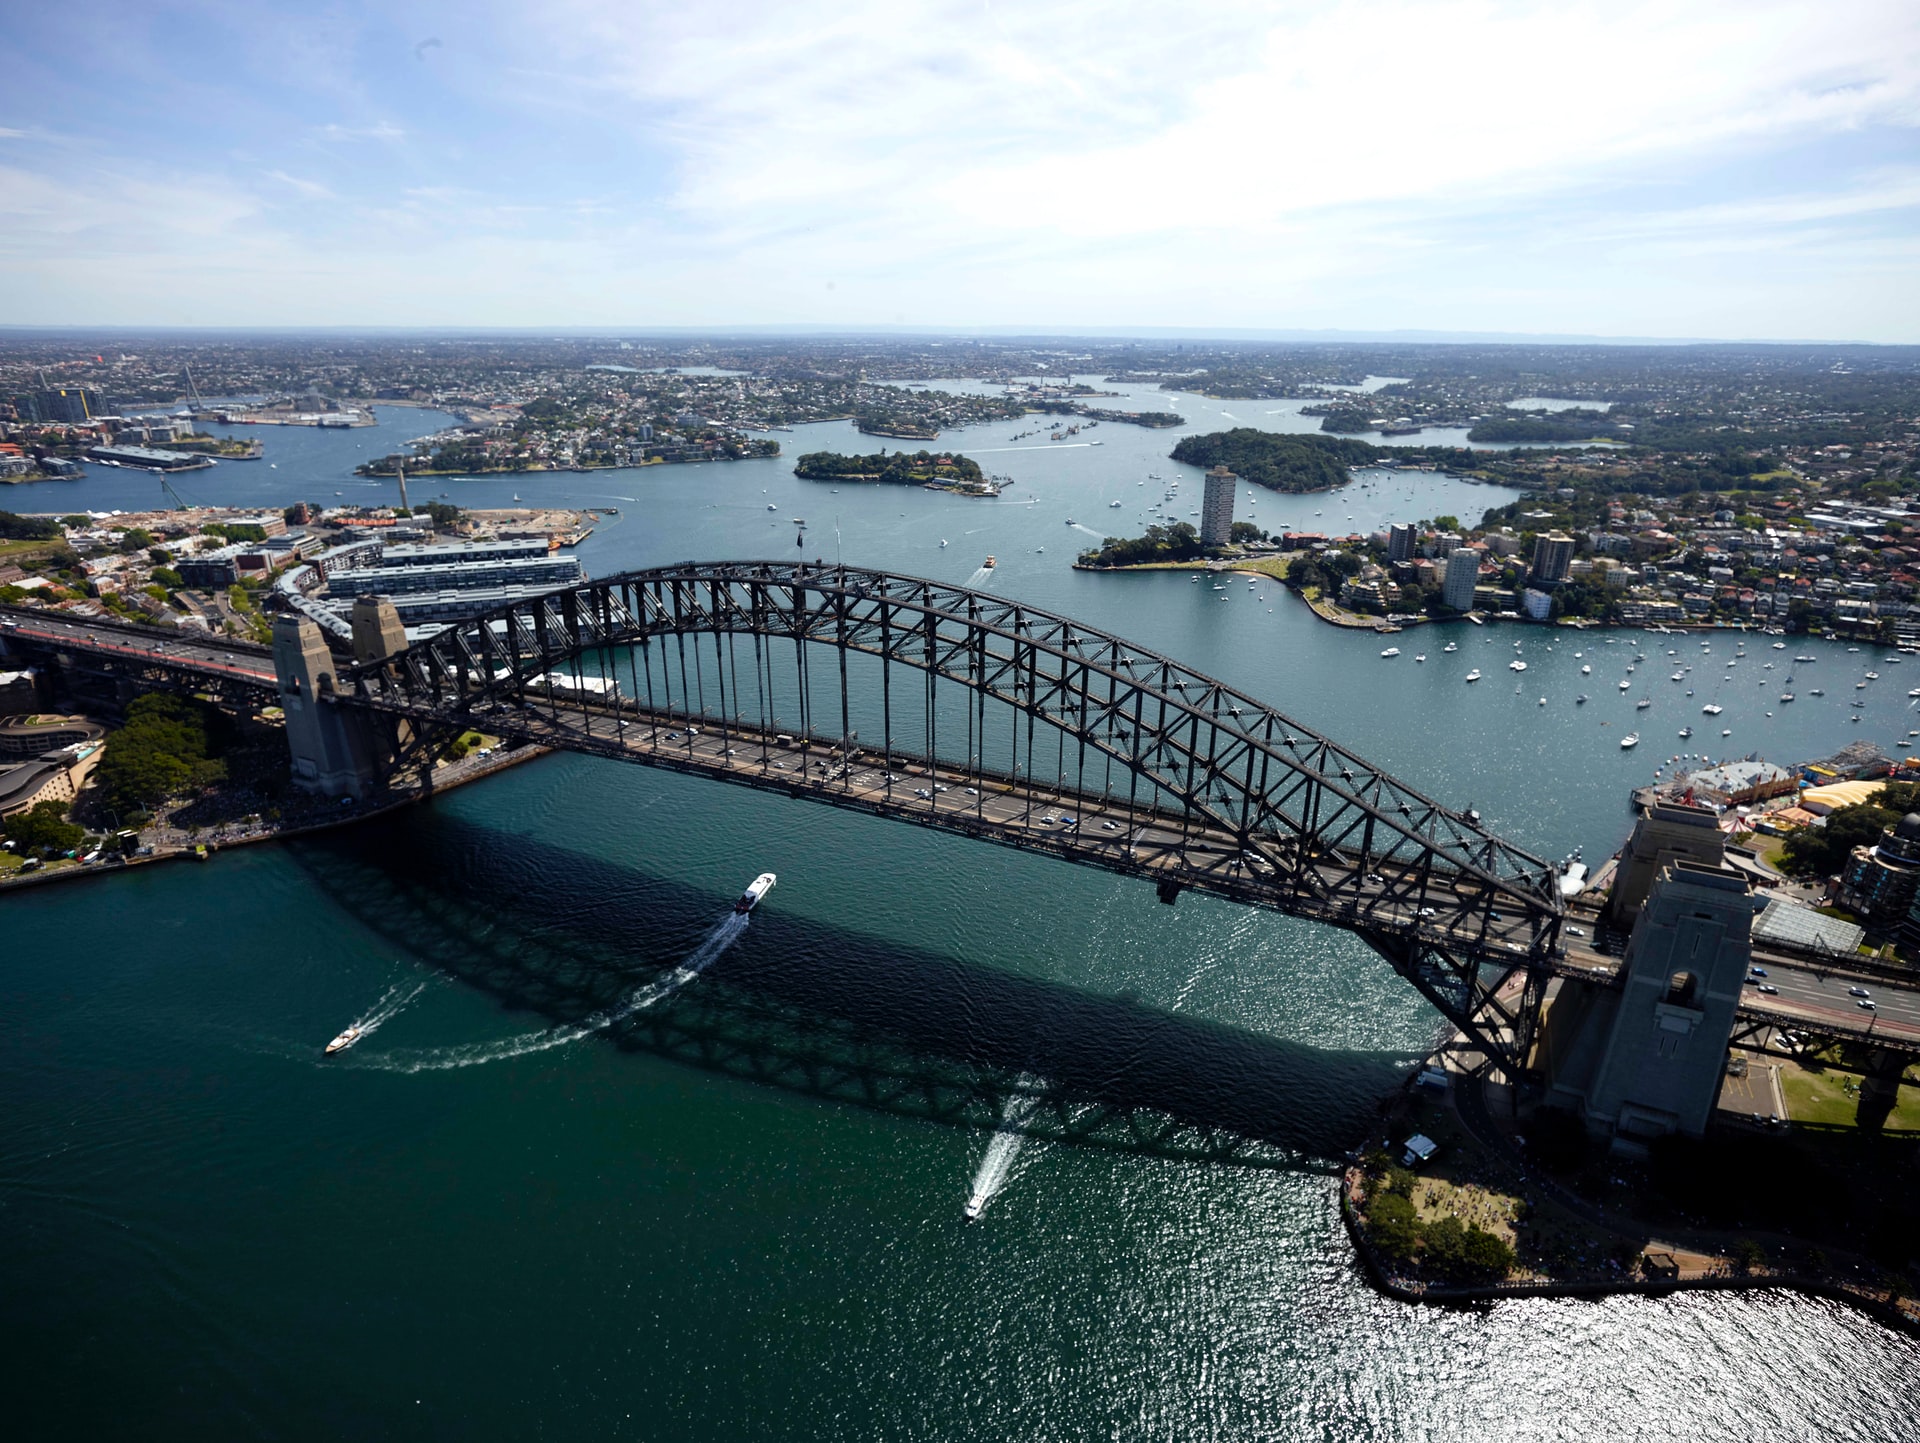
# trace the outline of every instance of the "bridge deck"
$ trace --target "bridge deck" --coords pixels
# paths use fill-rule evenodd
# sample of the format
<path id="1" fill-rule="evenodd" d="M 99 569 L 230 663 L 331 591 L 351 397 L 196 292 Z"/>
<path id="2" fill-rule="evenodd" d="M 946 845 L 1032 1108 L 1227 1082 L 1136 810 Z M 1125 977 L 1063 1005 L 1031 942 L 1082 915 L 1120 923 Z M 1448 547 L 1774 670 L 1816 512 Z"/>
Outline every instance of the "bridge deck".
<path id="1" fill-rule="evenodd" d="M 887 757 L 856 746 L 850 753 L 832 741 L 789 739 L 748 726 L 653 713 L 627 703 L 619 710 L 572 701 L 557 717 L 540 707 L 500 705 L 471 717 L 480 727 L 535 742 L 616 757 L 880 814 L 1158 882 L 1171 882 L 1246 904 L 1268 907 L 1351 928 L 1408 934 L 1456 951 L 1522 963 L 1546 943 L 1537 915 L 1489 912 L 1484 883 L 1431 871 L 1418 873 L 1384 863 L 1358 896 L 1352 891 L 1353 858 L 1328 855 L 1283 871 L 1232 835 L 1182 816 L 1129 804 L 1129 799 L 1039 783 L 901 752 Z"/>

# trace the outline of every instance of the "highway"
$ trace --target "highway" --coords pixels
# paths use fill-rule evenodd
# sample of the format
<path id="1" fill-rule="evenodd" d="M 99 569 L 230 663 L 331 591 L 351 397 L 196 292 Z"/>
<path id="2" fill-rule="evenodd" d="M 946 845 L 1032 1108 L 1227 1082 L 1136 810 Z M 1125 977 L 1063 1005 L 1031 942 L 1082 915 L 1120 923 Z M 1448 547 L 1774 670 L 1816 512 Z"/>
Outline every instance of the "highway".
<path id="1" fill-rule="evenodd" d="M 270 688 L 277 686 L 270 651 L 250 644 L 188 632 L 160 634 L 134 627 L 108 626 L 88 620 L 70 620 L 54 614 L 10 609 L 0 616 L 0 638 L 16 638 L 25 643 L 51 644 L 131 661 L 146 661 L 233 680 L 256 682 Z"/>

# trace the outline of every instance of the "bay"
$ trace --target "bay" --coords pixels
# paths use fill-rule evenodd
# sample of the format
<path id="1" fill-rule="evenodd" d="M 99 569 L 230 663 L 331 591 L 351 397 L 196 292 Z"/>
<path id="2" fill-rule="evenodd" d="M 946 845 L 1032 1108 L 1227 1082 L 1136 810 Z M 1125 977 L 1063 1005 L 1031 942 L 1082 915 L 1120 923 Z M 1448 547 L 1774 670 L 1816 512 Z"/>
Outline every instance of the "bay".
<path id="1" fill-rule="evenodd" d="M 1167 908 L 1143 885 L 881 821 L 613 763 L 556 756 L 358 829 L 117 879 L 8 896 L 0 920 L 0 1330 L 23 1434 L 721 1438 L 1888 1438 L 1920 1404 L 1915 1344 L 1839 1307 L 1782 1294 L 1506 1303 L 1478 1313 L 1412 1309 L 1377 1298 L 1355 1272 L 1326 1169 L 1437 1031 L 1431 1008 L 1345 934 L 1189 897 Z M 1199 474 L 1166 459 L 1174 436 L 1107 422 L 1069 443 L 1016 442 L 1010 421 L 941 438 L 1016 481 L 998 500 L 797 480 L 794 453 L 882 445 L 838 423 L 783 433 L 780 460 L 416 483 L 463 504 L 615 505 L 580 551 L 594 575 L 681 559 L 817 556 L 963 583 L 994 553 L 993 590 L 1113 631 L 1242 687 L 1543 856 L 1611 851 L 1627 830 L 1626 790 L 1681 750 L 1797 761 L 1914 727 L 1898 664 L 1856 693 L 1870 651 L 1752 639 L 1734 668 L 1735 641 L 1462 626 L 1410 629 L 1389 661 L 1377 637 L 1328 628 L 1269 582 L 1071 571 L 1090 534 L 1130 533 L 1171 477 L 1197 508 Z M 960 1221 L 987 1139 L 926 1120 L 909 1102 L 827 1100 L 796 1061 L 826 1057 L 875 1082 L 943 1076 L 958 1060 L 1014 1069 L 1097 1065 L 1201 1097 L 1254 1089 L 1296 1144 L 1292 1166 L 1243 1169 L 1030 1141 L 976 1225 Z M 1256 497 L 1259 524 L 1346 530 L 1450 512 L 1470 521 L 1512 492 L 1390 470 L 1323 497 Z M 258 506 L 350 490 L 352 463 L 442 419 L 390 411 L 393 432 L 300 433 L 300 467 L 222 466 L 191 479 Z M 599 1024 L 712 938 L 731 898 L 759 870 L 781 880 L 744 932 L 673 996 Z M 409 999 L 356 1050 L 323 1062 L 320 1044 L 382 998 Z M 124 505 L 117 472 L 62 486 L 55 507 Z M 1784 664 L 1804 650 L 1793 704 L 1778 702 Z"/>

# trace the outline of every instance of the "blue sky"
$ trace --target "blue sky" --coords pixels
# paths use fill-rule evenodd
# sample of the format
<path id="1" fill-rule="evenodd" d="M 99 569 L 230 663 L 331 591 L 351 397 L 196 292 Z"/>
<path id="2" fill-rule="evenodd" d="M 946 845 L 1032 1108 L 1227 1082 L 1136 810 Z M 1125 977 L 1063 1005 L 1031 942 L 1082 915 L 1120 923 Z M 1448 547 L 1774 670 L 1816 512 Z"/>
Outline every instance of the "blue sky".
<path id="1" fill-rule="evenodd" d="M 1179 5 L 990 0 L 961 3 L 497 4 L 73 3 L 8 7 L 0 23 L 11 65 L 0 99 L 0 324 L 579 326 L 821 325 L 1399 329 L 1920 342 L 1920 4 L 1914 0 L 1550 3 L 1474 0 Z"/>

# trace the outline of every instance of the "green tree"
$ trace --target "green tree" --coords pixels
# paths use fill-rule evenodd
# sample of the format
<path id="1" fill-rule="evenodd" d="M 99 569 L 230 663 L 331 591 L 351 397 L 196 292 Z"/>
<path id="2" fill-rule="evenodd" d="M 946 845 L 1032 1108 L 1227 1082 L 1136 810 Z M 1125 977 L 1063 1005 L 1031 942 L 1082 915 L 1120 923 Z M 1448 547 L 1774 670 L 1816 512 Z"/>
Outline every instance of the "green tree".
<path id="1" fill-rule="evenodd" d="M 1871 804 L 1838 809 L 1827 816 L 1824 826 L 1802 828 L 1787 836 L 1782 853 L 1783 869 L 1797 876 L 1827 876 L 1835 874 L 1844 866 L 1853 848 L 1877 843 L 1883 829 L 1898 822 L 1899 814 Z"/>
<path id="2" fill-rule="evenodd" d="M 65 820 L 67 805 L 58 801 L 43 801 L 6 819 L 4 825 L 4 834 L 24 856 L 32 854 L 56 855 L 78 848 L 87 835 L 83 828 Z"/>
<path id="3" fill-rule="evenodd" d="M 1381 1255 L 1390 1261 L 1401 1264 L 1411 1261 L 1418 1247 L 1421 1232 L 1417 1212 L 1409 1199 L 1397 1192 L 1383 1192 L 1374 1198 L 1367 1208 L 1367 1236 Z"/>

